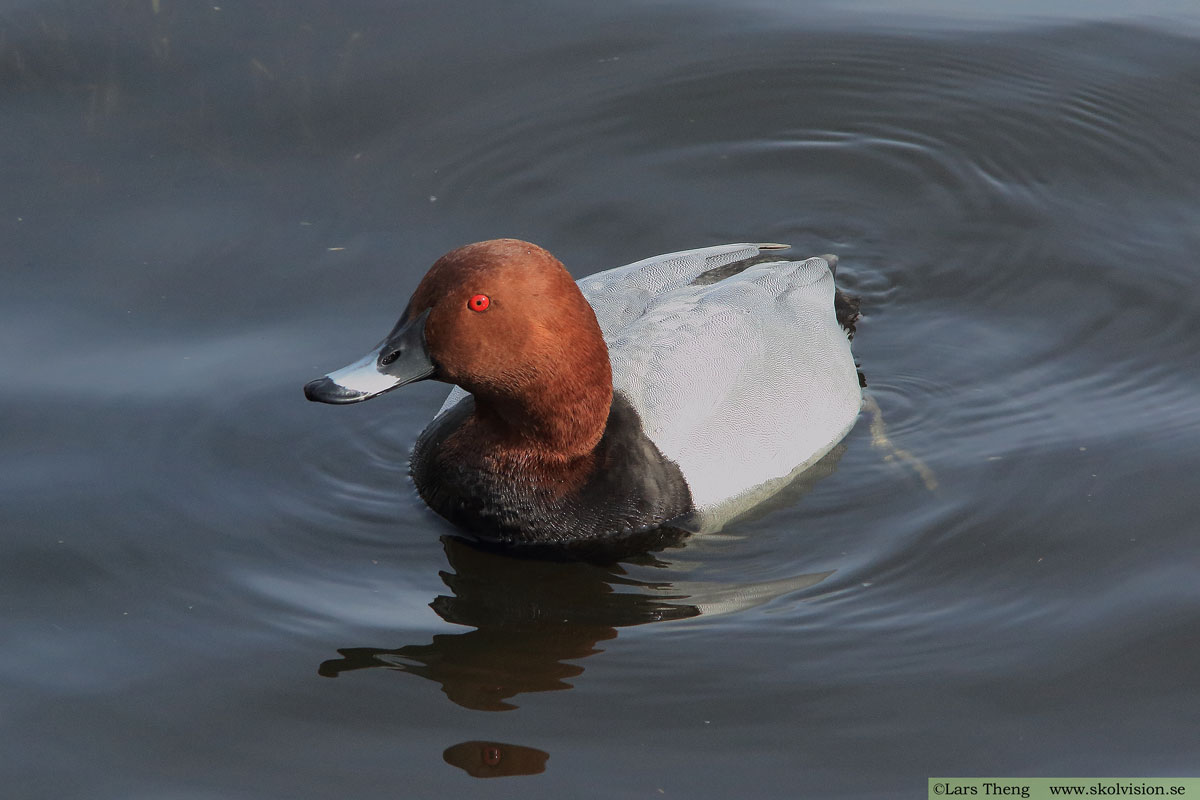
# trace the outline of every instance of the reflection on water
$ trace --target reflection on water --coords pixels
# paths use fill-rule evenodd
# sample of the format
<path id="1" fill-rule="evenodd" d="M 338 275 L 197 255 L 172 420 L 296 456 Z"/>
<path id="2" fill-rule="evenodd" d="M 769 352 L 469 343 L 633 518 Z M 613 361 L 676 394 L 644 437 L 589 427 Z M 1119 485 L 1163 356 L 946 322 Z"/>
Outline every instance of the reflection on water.
<path id="1" fill-rule="evenodd" d="M 445 552 L 453 571 L 439 573 L 452 594 L 439 596 L 429 605 L 447 622 L 474 627 L 468 632 L 433 635 L 431 643 L 405 645 L 397 648 L 357 647 L 338 648 L 341 658 L 322 662 L 318 673 L 329 678 L 359 669 L 384 668 L 416 675 L 439 683 L 447 697 L 460 706 L 480 711 L 504 711 L 518 707 L 508 701 L 520 694 L 568 689 L 585 668 L 571 662 L 603 651 L 596 644 L 618 637 L 618 628 L 743 610 L 818 584 L 833 573 L 828 571 L 757 583 L 724 585 L 696 582 L 652 582 L 632 579 L 620 565 L 601 566 L 583 562 L 533 560 L 491 551 L 457 537 L 443 537 Z M 641 565 L 662 568 L 670 566 L 647 556 Z"/>
<path id="2" fill-rule="evenodd" d="M 447 748 L 442 755 L 446 763 L 459 767 L 473 777 L 487 778 L 537 774 L 543 772 L 549 756 L 546 752 L 531 747 L 488 741 L 468 741 Z"/>
<path id="3" fill-rule="evenodd" d="M 393 649 L 364 647 L 340 648 L 341 659 L 323 662 L 318 672 L 328 677 L 363 668 L 383 667 L 413 674 L 440 683 L 445 694 L 458 705 L 477 710 L 496 711 L 517 708 L 507 700 L 519 694 L 572 688 L 568 680 L 584 672 L 582 667 L 564 662 L 593 655 L 598 642 L 615 638 L 619 627 L 697 616 L 701 610 L 666 591 L 669 587 L 628 580 L 621 575 L 619 567 L 602 567 L 580 562 L 557 562 L 523 559 L 484 550 L 456 537 L 445 537 L 442 543 L 453 571 L 439 573 L 452 594 L 437 597 L 430 605 L 445 621 L 475 628 L 469 632 L 435 635 L 430 644 L 408 645 Z"/>

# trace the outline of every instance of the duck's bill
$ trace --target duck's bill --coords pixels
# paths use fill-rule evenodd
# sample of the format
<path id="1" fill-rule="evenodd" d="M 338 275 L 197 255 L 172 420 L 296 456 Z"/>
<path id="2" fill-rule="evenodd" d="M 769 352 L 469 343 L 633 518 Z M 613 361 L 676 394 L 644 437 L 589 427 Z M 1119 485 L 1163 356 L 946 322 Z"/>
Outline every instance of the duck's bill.
<path id="1" fill-rule="evenodd" d="M 380 345 L 360 360 L 305 385 L 304 390 L 306 398 L 312 401 L 334 404 L 346 404 L 364 401 L 405 385 L 431 377 L 436 369 L 430 358 L 425 339 L 425 324 L 429 310 L 414 319 L 398 325 Z"/>

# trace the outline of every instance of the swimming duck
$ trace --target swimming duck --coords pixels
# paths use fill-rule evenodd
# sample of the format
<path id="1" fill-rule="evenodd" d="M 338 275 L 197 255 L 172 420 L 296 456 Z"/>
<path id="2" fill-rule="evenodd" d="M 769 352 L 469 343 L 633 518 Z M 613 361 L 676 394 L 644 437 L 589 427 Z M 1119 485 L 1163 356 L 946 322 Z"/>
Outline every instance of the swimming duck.
<path id="1" fill-rule="evenodd" d="M 420 282 L 392 332 L 363 359 L 305 385 L 307 399 L 336 404 L 360 402 L 416 381 L 433 379 L 457 386 L 418 440 L 411 456 L 411 474 L 420 495 L 434 511 L 483 540 L 512 545 L 564 545 L 627 537 L 664 526 L 704 530 L 818 460 L 841 440 L 854 425 L 863 398 L 850 346 L 858 304 L 834 289 L 834 256 L 787 261 L 779 244 L 731 244 L 666 254 L 585 277 L 576 283 L 555 256 L 528 241 L 501 239 L 466 245 L 439 258 Z"/>

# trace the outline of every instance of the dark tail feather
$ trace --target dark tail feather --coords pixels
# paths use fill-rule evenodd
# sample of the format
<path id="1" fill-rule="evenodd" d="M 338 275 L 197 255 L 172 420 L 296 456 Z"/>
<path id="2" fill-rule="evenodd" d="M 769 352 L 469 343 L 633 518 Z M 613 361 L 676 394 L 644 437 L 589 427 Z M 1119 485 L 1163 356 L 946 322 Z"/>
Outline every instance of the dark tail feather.
<path id="1" fill-rule="evenodd" d="M 838 322 L 846 332 L 848 339 L 853 340 L 856 329 L 856 324 L 861 317 L 860 306 L 860 298 L 851 296 L 839 290 L 835 290 L 835 313 Z M 864 373 L 859 368 L 858 376 L 861 387 L 867 387 L 867 382 Z"/>
<path id="2" fill-rule="evenodd" d="M 848 295 L 840 290 L 835 290 L 835 312 L 838 323 L 846 330 L 848 338 L 852 341 L 855 333 L 857 321 L 861 318 L 859 298 Z"/>

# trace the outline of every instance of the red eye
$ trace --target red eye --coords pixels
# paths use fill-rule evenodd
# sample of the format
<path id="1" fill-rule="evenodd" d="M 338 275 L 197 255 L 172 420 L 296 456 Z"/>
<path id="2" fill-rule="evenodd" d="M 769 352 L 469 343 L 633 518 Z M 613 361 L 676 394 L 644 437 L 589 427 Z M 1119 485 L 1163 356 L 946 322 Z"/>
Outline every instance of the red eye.
<path id="1" fill-rule="evenodd" d="M 474 311 L 479 312 L 485 311 L 490 305 L 490 299 L 487 295 L 481 294 L 477 294 L 470 298 L 468 302 L 468 308 Z"/>

